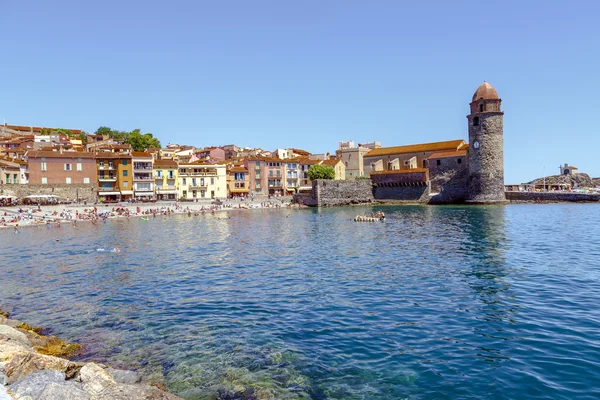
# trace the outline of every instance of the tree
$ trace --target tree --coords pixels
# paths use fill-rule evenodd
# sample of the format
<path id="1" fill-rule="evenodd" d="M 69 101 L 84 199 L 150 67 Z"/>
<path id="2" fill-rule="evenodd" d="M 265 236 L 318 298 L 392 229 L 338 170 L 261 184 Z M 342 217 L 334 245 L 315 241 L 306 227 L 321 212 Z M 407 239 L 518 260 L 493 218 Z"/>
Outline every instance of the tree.
<path id="1" fill-rule="evenodd" d="M 328 179 L 330 180 L 335 178 L 335 171 L 333 167 L 324 165 L 312 165 L 307 172 L 308 176 L 311 180 L 322 179 Z"/>
<path id="2" fill-rule="evenodd" d="M 151 133 L 142 134 L 140 129 L 136 129 L 129 133 L 126 142 L 131 145 L 134 151 L 143 151 L 147 149 L 152 147 L 157 148 L 161 147 L 160 141 L 156 138 L 155 139 Z"/>
<path id="3" fill-rule="evenodd" d="M 115 130 L 105 126 L 101 126 L 96 130 L 95 134 L 102 135 L 108 135 L 111 139 L 123 140 L 125 144 L 130 144 L 134 151 L 143 151 L 148 148 L 152 147 L 159 148 L 161 147 L 160 141 L 150 133 L 142 134 L 140 129 L 135 129 L 131 132 Z"/>

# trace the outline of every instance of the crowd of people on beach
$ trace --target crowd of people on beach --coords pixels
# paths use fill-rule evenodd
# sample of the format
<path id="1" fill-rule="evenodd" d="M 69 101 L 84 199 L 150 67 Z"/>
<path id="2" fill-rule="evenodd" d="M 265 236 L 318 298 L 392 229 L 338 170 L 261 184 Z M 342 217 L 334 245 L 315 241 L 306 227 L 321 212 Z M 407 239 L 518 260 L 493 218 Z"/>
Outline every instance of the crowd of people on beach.
<path id="1" fill-rule="evenodd" d="M 184 214 L 196 216 L 207 213 L 214 214 L 219 211 L 237 209 L 299 207 L 279 200 L 270 200 L 257 203 L 242 200 L 220 201 L 214 201 L 208 204 L 197 207 L 186 206 L 185 203 L 173 202 L 162 205 L 155 203 L 150 207 L 133 204 L 121 203 L 113 207 L 102 207 L 102 205 L 85 206 L 85 208 L 78 207 L 73 209 L 52 207 L 49 209 L 40 205 L 24 208 L 20 206 L 18 209 L 8 211 L 5 209 L 0 216 L 0 227 L 6 227 L 13 226 L 14 233 L 20 233 L 19 226 L 28 225 L 44 225 L 49 229 L 53 227 L 60 228 L 62 223 L 69 223 L 76 227 L 78 221 L 87 221 L 93 224 L 106 223 L 109 218 L 120 218 L 141 217 L 146 220 L 160 216 L 167 216 L 175 214 Z"/>

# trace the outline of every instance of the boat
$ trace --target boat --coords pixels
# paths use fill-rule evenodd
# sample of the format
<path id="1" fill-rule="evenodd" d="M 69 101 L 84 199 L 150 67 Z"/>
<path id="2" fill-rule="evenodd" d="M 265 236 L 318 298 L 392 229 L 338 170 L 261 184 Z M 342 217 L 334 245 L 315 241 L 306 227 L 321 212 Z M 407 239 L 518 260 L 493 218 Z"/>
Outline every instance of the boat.
<path id="1" fill-rule="evenodd" d="M 371 217 L 361 216 L 357 216 L 354 218 L 354 222 L 384 222 L 385 220 L 385 216 L 381 217 Z"/>

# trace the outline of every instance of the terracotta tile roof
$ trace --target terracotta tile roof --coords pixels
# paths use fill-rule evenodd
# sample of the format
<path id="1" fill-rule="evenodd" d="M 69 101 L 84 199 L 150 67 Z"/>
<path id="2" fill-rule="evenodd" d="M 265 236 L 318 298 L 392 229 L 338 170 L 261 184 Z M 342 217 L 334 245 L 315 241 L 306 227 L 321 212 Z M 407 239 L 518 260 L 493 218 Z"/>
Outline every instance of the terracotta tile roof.
<path id="1" fill-rule="evenodd" d="M 371 175 L 394 174 L 398 174 L 419 173 L 423 173 L 428 171 L 428 169 L 426 168 L 414 168 L 412 169 L 392 170 L 387 170 L 381 171 L 371 172 Z"/>
<path id="2" fill-rule="evenodd" d="M 177 167 L 178 165 L 178 163 L 176 161 L 167 159 L 165 160 L 158 160 L 154 161 L 154 167 Z"/>
<path id="3" fill-rule="evenodd" d="M 134 157 L 145 157 L 150 158 L 152 157 L 150 153 L 146 152 L 131 151 L 133 152 L 130 154 Z"/>
<path id="4" fill-rule="evenodd" d="M 6 128 L 18 131 L 33 131 L 34 133 L 39 132 L 41 132 L 43 129 L 51 131 L 55 131 L 59 129 L 64 129 L 69 131 L 75 134 L 80 134 L 82 131 L 78 129 L 53 128 L 41 127 L 20 126 L 12 125 L 6 125 L 5 124 Z M 3 126 L 5 125 L 0 125 L 0 127 Z"/>
<path id="5" fill-rule="evenodd" d="M 84 152 L 70 151 L 58 152 L 60 151 L 30 151 L 26 154 L 29 159 L 34 158 L 39 158 L 43 157 L 48 158 L 81 158 L 92 159 L 96 158 L 95 153 Z"/>
<path id="6" fill-rule="evenodd" d="M 436 142 L 401 146 L 389 147 L 385 147 L 373 149 L 363 157 L 373 157 L 412 153 L 430 152 L 451 151 L 456 151 L 465 143 L 464 140 L 453 140 L 451 141 Z"/>
<path id="7" fill-rule="evenodd" d="M 577 167 L 573 166 L 569 166 L 566 168 L 573 169 L 579 169 Z"/>
<path id="8" fill-rule="evenodd" d="M 294 162 L 303 165 L 313 165 L 320 164 L 321 160 L 318 160 L 306 158 L 302 157 L 304 158 L 300 158 L 294 159 Z"/>
<path id="9" fill-rule="evenodd" d="M 130 159 L 132 158 L 131 154 L 127 153 L 111 152 L 94 152 L 95 155 L 97 159 Z"/>
<path id="10" fill-rule="evenodd" d="M 328 160 L 323 160 L 322 165 L 332 166 L 332 167 L 337 165 L 341 160 L 337 158 L 332 158 Z"/>
<path id="11" fill-rule="evenodd" d="M 291 148 L 290 151 L 291 149 L 293 153 L 298 155 L 301 156 L 309 156 L 311 153 L 307 151 L 301 149 Z"/>
<path id="12" fill-rule="evenodd" d="M 430 155 L 427 159 L 427 160 L 432 159 L 439 159 L 444 158 L 459 157 L 466 156 L 467 152 L 467 150 L 459 150 L 457 151 L 441 152 L 437 152 Z"/>
<path id="13" fill-rule="evenodd" d="M 246 168 L 237 166 L 232 168 L 228 171 L 233 172 L 243 172 L 247 173 L 249 171 Z"/>

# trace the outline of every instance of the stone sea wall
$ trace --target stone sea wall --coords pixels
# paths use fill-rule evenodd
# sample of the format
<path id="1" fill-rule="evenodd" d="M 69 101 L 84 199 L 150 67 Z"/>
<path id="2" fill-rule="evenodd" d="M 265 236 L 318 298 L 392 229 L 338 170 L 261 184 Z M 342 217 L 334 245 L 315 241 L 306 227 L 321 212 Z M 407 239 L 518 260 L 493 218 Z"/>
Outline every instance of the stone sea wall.
<path id="1" fill-rule="evenodd" d="M 600 201 L 600 194 L 567 193 L 547 192 L 526 192 L 506 191 L 506 199 L 513 202 L 595 202 Z"/>
<path id="2" fill-rule="evenodd" d="M 80 345 L 67 343 L 54 336 L 44 336 L 39 334 L 40 330 L 33 328 L 22 322 L 7 318 L 8 314 L 0 310 L 0 400 L 24 399 L 31 400 L 58 400 L 62 399 L 79 400 L 181 400 L 176 396 L 168 393 L 157 387 L 142 383 L 142 376 L 133 371 L 114 369 L 102 364 L 73 362 L 67 358 L 82 350 Z"/>
<path id="3" fill-rule="evenodd" d="M 75 201 L 78 197 L 81 202 L 86 201 L 89 203 L 95 203 L 97 199 L 98 188 L 96 184 L 64 184 L 42 185 L 36 185 L 29 184 L 25 185 L 4 185 L 3 187 L 4 195 L 12 195 L 20 198 L 31 195 L 53 195 L 58 196 L 59 201 L 64 201 L 68 199 Z"/>
<path id="4" fill-rule="evenodd" d="M 313 187 L 310 196 L 304 199 L 306 205 L 319 207 L 336 206 L 355 204 L 372 203 L 374 200 L 371 180 L 361 180 L 348 181 L 342 180 L 314 180 Z"/>

